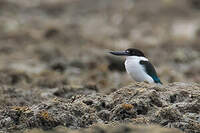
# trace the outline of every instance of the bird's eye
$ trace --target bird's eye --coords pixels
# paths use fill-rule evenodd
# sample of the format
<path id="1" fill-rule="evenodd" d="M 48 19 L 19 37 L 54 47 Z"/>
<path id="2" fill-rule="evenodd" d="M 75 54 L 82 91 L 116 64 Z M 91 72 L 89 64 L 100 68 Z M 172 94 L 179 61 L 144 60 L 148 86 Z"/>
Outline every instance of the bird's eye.
<path id="1" fill-rule="evenodd" d="M 128 53 L 131 51 L 127 50 L 124 52 Z"/>

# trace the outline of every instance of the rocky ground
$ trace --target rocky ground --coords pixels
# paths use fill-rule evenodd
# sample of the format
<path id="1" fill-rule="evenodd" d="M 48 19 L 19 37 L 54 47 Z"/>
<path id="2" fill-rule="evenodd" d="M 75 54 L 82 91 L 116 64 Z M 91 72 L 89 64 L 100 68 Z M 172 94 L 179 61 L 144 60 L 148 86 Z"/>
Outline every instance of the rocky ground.
<path id="1" fill-rule="evenodd" d="M 3 131 L 12 131 L 36 128 L 40 128 L 47 130 L 57 126 L 64 126 L 73 129 L 89 127 L 93 125 L 100 124 L 124 123 L 131 125 L 136 125 L 141 124 L 150 125 L 154 124 L 169 128 L 177 128 L 189 133 L 198 133 L 200 128 L 200 84 L 176 83 L 165 85 L 159 85 L 143 83 L 136 83 L 107 94 L 98 93 L 99 89 L 94 86 L 67 86 L 59 88 L 45 89 L 33 89 L 24 91 L 24 89 L 19 89 L 4 87 L 1 88 L 2 97 L 0 99 L 5 106 L 0 110 L 0 126 Z M 131 128 L 128 125 L 127 128 Z"/>
<path id="2" fill-rule="evenodd" d="M 49 130 L 44 132 L 65 132 L 115 132 L 122 128 L 122 132 L 144 132 L 148 130 L 156 131 L 160 133 L 174 130 L 174 132 L 200 133 L 200 85 L 198 84 L 200 80 L 200 38 L 200 2 L 196 0 L 107 0 L 34 0 L 30 1 L 24 0 L 0 0 L 0 131 L 5 132 L 43 132 L 42 129 Z M 123 64 L 124 58 L 118 58 L 107 54 L 111 50 L 123 50 L 131 47 L 141 49 L 149 59 L 155 66 L 159 76 L 164 84 L 163 86 L 152 85 L 144 83 L 139 84 L 133 81 L 125 72 Z M 169 128 L 177 128 L 181 130 L 172 129 L 163 129 L 158 126 Z M 140 126 L 145 124 L 149 127 Z M 71 129 L 82 128 L 78 130 Z"/>
<path id="3" fill-rule="evenodd" d="M 103 133 L 101 132 L 106 133 L 147 133 L 151 132 L 156 133 L 180 133 L 182 132 L 176 129 L 171 129 L 161 128 L 157 126 L 152 126 L 146 127 L 142 126 L 124 125 L 120 125 L 115 124 L 114 126 L 108 125 L 98 125 L 90 128 L 78 130 L 71 130 L 67 128 L 63 127 L 57 127 L 50 131 L 45 131 L 40 129 L 36 129 L 30 130 L 25 131 L 25 133 L 55 133 L 53 132 L 62 133 Z"/>

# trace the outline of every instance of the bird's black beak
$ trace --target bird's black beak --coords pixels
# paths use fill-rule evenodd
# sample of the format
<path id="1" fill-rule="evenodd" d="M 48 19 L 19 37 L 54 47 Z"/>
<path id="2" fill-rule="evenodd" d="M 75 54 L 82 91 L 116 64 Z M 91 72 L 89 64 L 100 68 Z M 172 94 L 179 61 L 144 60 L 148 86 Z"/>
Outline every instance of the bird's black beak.
<path id="1" fill-rule="evenodd" d="M 121 56 L 128 56 L 128 53 L 124 51 L 111 51 L 110 53 L 114 55 Z"/>

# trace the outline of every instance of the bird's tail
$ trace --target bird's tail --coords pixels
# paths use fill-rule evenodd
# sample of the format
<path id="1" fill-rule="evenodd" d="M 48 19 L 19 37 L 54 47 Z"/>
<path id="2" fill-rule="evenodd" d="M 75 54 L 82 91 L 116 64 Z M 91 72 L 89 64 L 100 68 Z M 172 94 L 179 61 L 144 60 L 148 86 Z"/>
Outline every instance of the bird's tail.
<path id="1" fill-rule="evenodd" d="M 153 77 L 155 83 L 162 84 L 163 84 L 160 79 L 156 76 L 157 77 Z"/>

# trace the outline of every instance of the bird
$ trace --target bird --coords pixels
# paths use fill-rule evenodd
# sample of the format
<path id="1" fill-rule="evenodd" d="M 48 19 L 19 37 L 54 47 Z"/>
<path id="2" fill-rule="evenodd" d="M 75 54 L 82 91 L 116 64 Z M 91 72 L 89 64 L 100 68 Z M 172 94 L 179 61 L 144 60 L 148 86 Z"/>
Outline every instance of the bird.
<path id="1" fill-rule="evenodd" d="M 132 78 L 133 79 L 138 82 L 146 82 L 151 83 L 162 84 L 161 80 L 160 80 L 154 67 L 149 61 L 147 57 L 145 57 L 144 53 L 140 50 L 138 49 L 130 48 L 124 51 L 111 51 L 110 53 L 117 56 L 124 56 L 126 57 L 125 64 L 125 68 L 127 72 Z"/>

